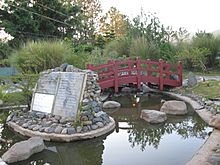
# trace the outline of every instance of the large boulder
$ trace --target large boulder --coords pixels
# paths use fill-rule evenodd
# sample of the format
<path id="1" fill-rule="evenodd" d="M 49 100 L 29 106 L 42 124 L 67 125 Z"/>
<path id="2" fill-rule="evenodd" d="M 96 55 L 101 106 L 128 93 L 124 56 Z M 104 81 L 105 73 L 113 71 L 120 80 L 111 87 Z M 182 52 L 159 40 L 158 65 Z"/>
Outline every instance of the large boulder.
<path id="1" fill-rule="evenodd" d="M 160 109 L 161 112 L 165 112 L 166 114 L 177 115 L 183 115 L 187 114 L 187 107 L 185 103 L 186 102 L 180 101 L 173 100 L 169 101 L 166 101 L 162 106 Z"/>
<path id="2" fill-rule="evenodd" d="M 188 77 L 188 87 L 192 87 L 196 85 L 197 84 L 197 80 L 195 75 L 191 72 L 189 72 Z"/>
<path id="3" fill-rule="evenodd" d="M 150 123 L 161 123 L 167 120 L 167 118 L 166 113 L 155 110 L 142 110 L 141 113 L 140 119 L 141 118 Z"/>
<path id="4" fill-rule="evenodd" d="M 118 108 L 122 105 L 121 104 L 115 101 L 107 101 L 103 103 L 103 108 L 109 109 L 114 108 Z"/>
<path id="5" fill-rule="evenodd" d="M 3 154 L 2 159 L 4 161 L 8 163 L 11 163 L 21 161 L 29 158 L 32 154 L 40 152 L 45 148 L 43 140 L 41 137 L 33 137 L 27 140 L 16 143 L 5 153 Z"/>
<path id="6" fill-rule="evenodd" d="M 218 114 L 214 116 L 213 116 L 209 122 L 209 125 L 215 128 L 220 129 L 220 115 Z"/>

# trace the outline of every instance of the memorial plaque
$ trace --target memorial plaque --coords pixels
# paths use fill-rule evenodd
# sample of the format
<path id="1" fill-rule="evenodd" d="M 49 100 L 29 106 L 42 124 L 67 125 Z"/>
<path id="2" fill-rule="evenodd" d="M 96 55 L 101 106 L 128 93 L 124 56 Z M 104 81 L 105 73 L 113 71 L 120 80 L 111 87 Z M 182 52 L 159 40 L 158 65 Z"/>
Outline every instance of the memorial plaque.
<path id="1" fill-rule="evenodd" d="M 59 88 L 58 88 L 55 100 L 54 109 L 53 114 L 62 116 L 67 117 L 75 117 L 77 113 L 78 107 L 78 106 L 80 102 L 81 93 L 83 92 L 83 87 L 85 75 L 85 73 L 77 72 L 62 72 L 61 75 L 59 83 Z"/>
<path id="2" fill-rule="evenodd" d="M 60 75 L 60 73 L 56 72 L 52 72 L 48 74 L 46 73 L 45 73 L 40 76 L 40 78 L 37 83 L 37 88 L 36 90 L 38 93 L 53 94 L 55 95 L 56 93 L 56 87 L 57 87 Z"/>
<path id="3" fill-rule="evenodd" d="M 54 95 L 43 94 L 39 93 L 35 93 L 34 98 L 33 106 L 32 108 L 33 110 L 42 112 L 51 113 L 53 105 L 54 99 Z"/>
<path id="4" fill-rule="evenodd" d="M 76 117 L 78 106 L 81 100 L 82 94 L 86 80 L 85 79 L 85 73 L 81 72 L 50 72 L 52 73 L 43 74 L 41 75 L 39 80 L 38 80 L 36 89 L 33 97 L 32 104 L 32 110 L 44 112 L 62 116 L 65 117 Z"/>

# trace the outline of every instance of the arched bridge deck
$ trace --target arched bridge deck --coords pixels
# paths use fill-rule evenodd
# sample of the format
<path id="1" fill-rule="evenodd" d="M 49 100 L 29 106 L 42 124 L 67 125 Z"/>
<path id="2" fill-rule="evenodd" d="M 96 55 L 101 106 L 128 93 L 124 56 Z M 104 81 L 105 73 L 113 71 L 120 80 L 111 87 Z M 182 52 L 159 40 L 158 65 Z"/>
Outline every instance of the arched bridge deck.
<path id="1" fill-rule="evenodd" d="M 119 87 L 125 84 L 131 84 L 129 83 L 137 84 L 138 89 L 139 88 L 141 87 L 141 83 L 149 83 L 153 84 L 158 85 L 160 90 L 163 90 L 165 85 L 173 87 L 177 87 L 182 85 L 182 63 L 178 61 L 178 64 L 171 64 L 166 62 L 162 60 L 156 61 L 145 60 L 139 59 L 131 60 L 133 59 L 127 59 L 129 60 L 118 61 L 120 60 L 115 61 L 111 60 L 106 64 L 102 64 L 98 66 L 96 66 L 89 64 L 86 68 L 96 72 L 97 72 L 98 76 L 98 82 L 100 85 L 102 90 L 107 88 L 114 87 L 116 93 L 117 92 L 118 92 Z"/>

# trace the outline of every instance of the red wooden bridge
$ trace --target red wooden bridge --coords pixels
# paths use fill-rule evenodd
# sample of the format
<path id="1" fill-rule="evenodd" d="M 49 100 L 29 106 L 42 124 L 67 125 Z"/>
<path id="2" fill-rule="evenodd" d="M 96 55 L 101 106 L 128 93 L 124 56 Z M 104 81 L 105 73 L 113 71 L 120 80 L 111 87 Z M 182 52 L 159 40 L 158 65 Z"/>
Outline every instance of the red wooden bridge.
<path id="1" fill-rule="evenodd" d="M 98 66 L 96 66 L 89 64 L 86 68 L 98 73 L 98 82 L 100 85 L 102 90 L 107 88 L 114 87 L 115 92 L 118 92 L 119 87 L 120 87 L 125 84 L 132 84 L 130 83 L 136 84 L 139 89 L 141 87 L 141 83 L 150 83 L 156 85 L 158 85 L 160 90 L 163 90 L 165 85 L 166 86 L 177 87 L 182 85 L 182 63 L 178 61 L 178 64 L 170 64 L 162 60 L 159 60 L 159 62 L 155 61 L 146 60 L 138 59 L 127 59 L 129 60 L 117 61 L 110 60 L 107 64 L 102 64 Z"/>

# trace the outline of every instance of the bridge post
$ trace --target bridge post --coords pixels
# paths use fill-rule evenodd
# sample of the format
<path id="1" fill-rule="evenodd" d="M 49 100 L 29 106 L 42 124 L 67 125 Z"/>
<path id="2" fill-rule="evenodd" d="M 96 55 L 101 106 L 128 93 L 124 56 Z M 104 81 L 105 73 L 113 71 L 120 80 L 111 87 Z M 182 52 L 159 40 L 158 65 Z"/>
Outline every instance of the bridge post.
<path id="1" fill-rule="evenodd" d="M 136 60 L 137 68 L 137 86 L 139 90 L 141 86 L 141 61 L 138 57 Z"/>
<path id="2" fill-rule="evenodd" d="M 114 89 L 116 93 L 120 90 L 117 89 L 119 88 L 118 75 L 118 65 L 117 61 L 114 61 Z"/>
<path id="3" fill-rule="evenodd" d="M 163 88 L 163 72 L 164 62 L 161 58 L 159 61 L 159 88 L 162 92 Z"/>
<path id="4" fill-rule="evenodd" d="M 180 84 L 178 85 L 182 86 L 182 62 L 180 60 L 178 63 L 178 76 L 179 82 Z"/>
<path id="5" fill-rule="evenodd" d="M 148 82 L 151 76 L 151 65 L 150 61 L 151 63 L 150 59 L 147 59 L 148 64 L 147 62 L 148 67 L 147 70 Z"/>

